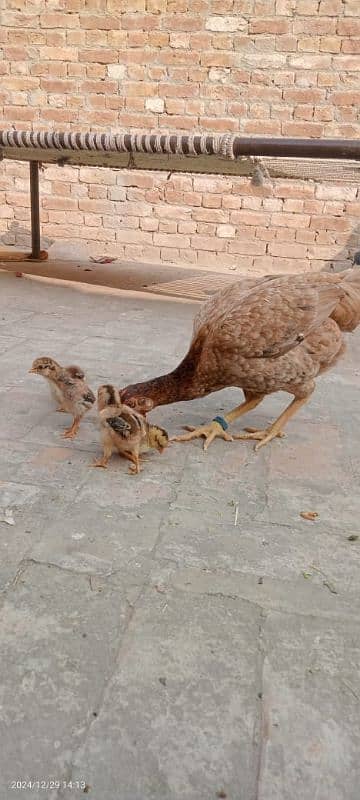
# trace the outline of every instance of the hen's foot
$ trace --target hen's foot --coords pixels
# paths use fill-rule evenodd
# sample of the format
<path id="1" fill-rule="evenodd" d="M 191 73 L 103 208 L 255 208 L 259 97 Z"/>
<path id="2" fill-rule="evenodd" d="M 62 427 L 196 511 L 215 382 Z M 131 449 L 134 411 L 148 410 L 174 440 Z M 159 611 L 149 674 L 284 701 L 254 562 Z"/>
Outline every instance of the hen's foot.
<path id="1" fill-rule="evenodd" d="M 262 447 L 268 443 L 275 438 L 281 438 L 285 437 L 285 433 L 281 431 L 272 430 L 271 426 L 270 428 L 263 430 L 250 427 L 245 428 L 246 433 L 238 434 L 234 434 L 233 439 L 252 440 L 258 440 L 259 443 L 255 446 L 255 451 L 257 451 Z"/>
<path id="2" fill-rule="evenodd" d="M 171 441 L 184 442 L 190 441 L 196 438 L 204 437 L 205 439 L 203 449 L 206 451 L 215 438 L 221 438 L 226 441 L 233 441 L 233 437 L 227 433 L 219 423 L 214 420 L 212 422 L 206 425 L 198 427 L 188 426 L 184 426 L 186 430 L 190 431 L 190 433 L 180 435 L 172 438 Z"/>

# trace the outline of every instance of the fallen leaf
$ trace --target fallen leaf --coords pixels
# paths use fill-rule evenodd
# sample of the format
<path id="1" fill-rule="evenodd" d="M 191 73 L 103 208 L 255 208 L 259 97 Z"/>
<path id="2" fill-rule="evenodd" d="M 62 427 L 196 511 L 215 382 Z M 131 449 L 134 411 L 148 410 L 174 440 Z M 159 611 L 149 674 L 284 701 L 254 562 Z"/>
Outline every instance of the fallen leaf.
<path id="1" fill-rule="evenodd" d="M 158 585 L 154 585 L 156 586 L 154 587 L 158 593 L 164 594 L 166 593 L 166 589 L 165 588 Z"/>
<path id="2" fill-rule="evenodd" d="M 90 260 L 95 263 L 104 264 L 112 263 L 113 262 L 117 260 L 117 258 L 115 257 L 101 256 L 103 257 L 90 257 Z"/>
<path id="3" fill-rule="evenodd" d="M 300 512 L 300 516 L 306 520 L 314 521 L 319 515 L 318 512 L 313 511 L 310 511 L 306 512 Z"/>
<path id="4" fill-rule="evenodd" d="M 304 571 L 302 573 L 304 578 L 307 579 L 311 578 L 312 577 L 312 573 L 311 573 Z"/>
<path id="5" fill-rule="evenodd" d="M 353 534 L 352 534 L 346 538 L 348 538 L 348 541 L 357 541 L 359 539 L 359 535 Z"/>

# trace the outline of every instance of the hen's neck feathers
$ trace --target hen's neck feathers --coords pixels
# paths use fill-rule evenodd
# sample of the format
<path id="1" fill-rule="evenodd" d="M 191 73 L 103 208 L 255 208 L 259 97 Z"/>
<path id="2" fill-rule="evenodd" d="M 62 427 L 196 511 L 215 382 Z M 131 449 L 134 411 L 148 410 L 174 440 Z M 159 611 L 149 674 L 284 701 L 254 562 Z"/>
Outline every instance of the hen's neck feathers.
<path id="1" fill-rule="evenodd" d="M 123 398 L 123 402 L 126 402 L 126 398 L 135 397 L 143 397 L 150 398 L 155 406 L 174 403 L 194 399 L 202 396 L 207 393 L 202 386 L 199 379 L 198 368 L 204 340 L 200 333 L 196 338 L 187 354 L 177 368 L 171 372 L 147 381 L 128 386 L 124 391 Z"/>

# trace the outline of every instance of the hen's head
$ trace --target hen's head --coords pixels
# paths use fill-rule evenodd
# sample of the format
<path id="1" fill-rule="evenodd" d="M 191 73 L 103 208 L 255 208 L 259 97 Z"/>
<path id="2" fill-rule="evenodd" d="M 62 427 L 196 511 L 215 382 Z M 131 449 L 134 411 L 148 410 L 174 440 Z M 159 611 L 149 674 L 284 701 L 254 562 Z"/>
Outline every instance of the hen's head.
<path id="1" fill-rule="evenodd" d="M 36 359 L 35 359 L 29 372 L 35 374 L 42 375 L 43 377 L 55 379 L 57 377 L 58 373 L 61 368 L 59 364 L 55 360 L 50 357 L 41 357 Z"/>
<path id="2" fill-rule="evenodd" d="M 137 394 L 137 386 L 129 386 L 124 389 L 120 391 L 120 396 L 121 402 L 125 404 L 136 411 L 144 416 L 148 413 L 155 407 L 155 403 L 151 398 L 146 396 L 142 394 Z"/>

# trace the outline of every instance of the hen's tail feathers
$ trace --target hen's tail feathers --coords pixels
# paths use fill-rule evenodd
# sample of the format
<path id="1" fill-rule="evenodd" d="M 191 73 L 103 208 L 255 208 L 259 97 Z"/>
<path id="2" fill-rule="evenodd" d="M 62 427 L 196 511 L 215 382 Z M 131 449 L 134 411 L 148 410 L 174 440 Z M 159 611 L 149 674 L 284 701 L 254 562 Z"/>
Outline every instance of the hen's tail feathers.
<path id="1" fill-rule="evenodd" d="M 149 425 L 148 436 L 149 447 L 157 449 L 161 454 L 167 446 L 169 441 L 169 437 L 167 432 L 163 429 L 158 426 L 154 425 Z"/>
<path id="2" fill-rule="evenodd" d="M 345 332 L 350 332 L 355 330 L 360 323 L 360 271 L 357 266 L 352 269 L 347 270 L 342 273 L 341 287 L 344 292 L 344 296 L 340 299 L 331 315 L 331 316 L 337 323 L 340 329 Z"/>

